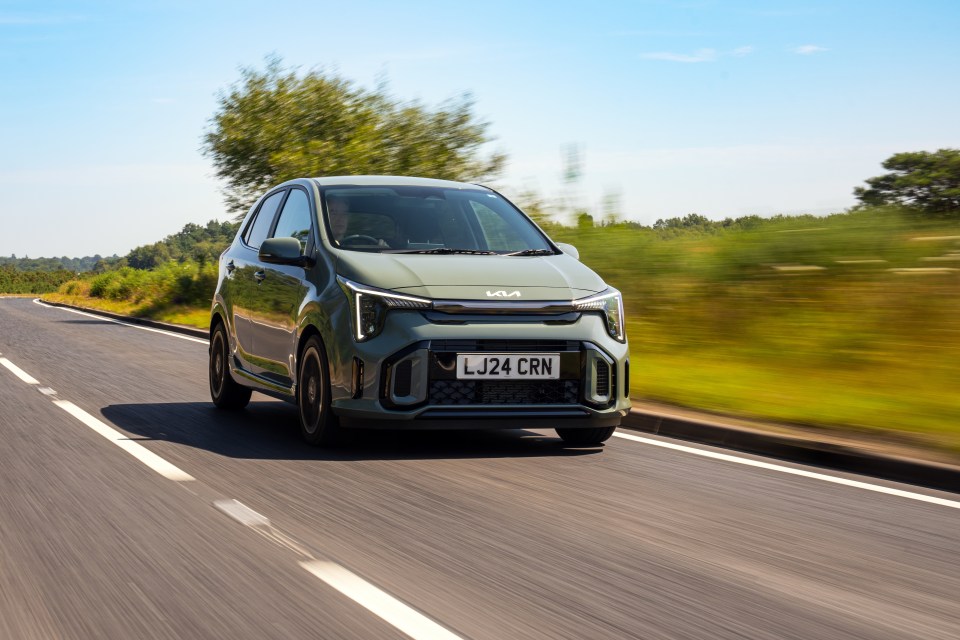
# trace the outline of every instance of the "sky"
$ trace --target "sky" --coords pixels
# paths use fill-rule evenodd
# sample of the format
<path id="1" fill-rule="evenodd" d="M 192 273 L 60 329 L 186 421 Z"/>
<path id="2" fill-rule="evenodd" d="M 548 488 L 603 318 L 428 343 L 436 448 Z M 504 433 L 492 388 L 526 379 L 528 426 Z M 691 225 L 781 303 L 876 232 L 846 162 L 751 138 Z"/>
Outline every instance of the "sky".
<path id="1" fill-rule="evenodd" d="M 50 257 L 122 254 L 181 230 L 184 224 L 228 219 L 219 182 L 200 145 L 221 92 L 239 79 L 242 67 L 263 68 L 266 56 L 279 55 L 287 66 L 332 71 L 368 89 L 385 79 L 395 97 L 432 106 L 471 93 L 476 114 L 489 124 L 490 148 L 507 153 L 509 163 L 496 185 L 509 195 L 533 190 L 562 216 L 562 203 L 645 223 L 695 212 L 711 218 L 841 211 L 855 203 L 852 188 L 883 172 L 881 162 L 895 152 L 960 147 L 960 3 L 955 0 L 874 1 L 814 0 L 667 0 L 456 3 L 445 1 L 367 2 L 129 1 L 0 1 L 0 256 Z M 577 149 L 581 176 L 572 182 L 564 178 L 570 149 Z"/>

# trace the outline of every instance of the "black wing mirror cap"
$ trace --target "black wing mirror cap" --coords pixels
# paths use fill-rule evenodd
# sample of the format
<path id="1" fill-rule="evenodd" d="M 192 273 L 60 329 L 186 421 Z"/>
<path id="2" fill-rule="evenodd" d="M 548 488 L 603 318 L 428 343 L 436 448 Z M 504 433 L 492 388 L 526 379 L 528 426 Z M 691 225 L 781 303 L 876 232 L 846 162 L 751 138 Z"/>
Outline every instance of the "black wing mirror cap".
<path id="1" fill-rule="evenodd" d="M 277 264 L 303 266 L 310 266 L 312 260 L 301 253 L 301 244 L 296 238 L 290 237 L 278 237 L 268 239 L 263 242 L 259 250 L 259 260 L 266 263 Z"/>

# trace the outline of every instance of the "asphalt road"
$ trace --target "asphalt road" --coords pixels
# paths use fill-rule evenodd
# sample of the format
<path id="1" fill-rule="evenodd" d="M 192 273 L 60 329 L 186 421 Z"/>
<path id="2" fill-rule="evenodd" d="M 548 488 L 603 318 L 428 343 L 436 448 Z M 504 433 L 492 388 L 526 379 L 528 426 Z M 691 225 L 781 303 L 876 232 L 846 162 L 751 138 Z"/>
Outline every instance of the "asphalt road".
<path id="1" fill-rule="evenodd" d="M 0 638 L 405 638 L 891 638 L 960 638 L 960 496 L 743 455 L 706 457 L 717 450 L 653 438 L 614 437 L 603 448 L 566 449 L 552 432 L 421 433 L 357 432 L 343 448 L 327 452 L 300 444 L 294 407 L 256 395 L 246 412 L 218 413 L 208 401 L 205 343 L 36 304 L 27 298 L 0 300 Z"/>

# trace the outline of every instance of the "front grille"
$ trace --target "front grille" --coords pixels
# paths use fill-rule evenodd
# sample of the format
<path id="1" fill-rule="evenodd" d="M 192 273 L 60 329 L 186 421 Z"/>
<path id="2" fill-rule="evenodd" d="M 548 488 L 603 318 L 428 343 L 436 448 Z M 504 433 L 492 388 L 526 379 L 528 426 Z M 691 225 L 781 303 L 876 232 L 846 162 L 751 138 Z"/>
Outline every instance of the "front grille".
<path id="1" fill-rule="evenodd" d="M 562 352 L 579 351 L 581 344 L 577 341 L 555 340 L 504 340 L 482 339 L 480 340 L 435 340 L 431 342 L 431 350 L 435 352 Z"/>
<path id="2" fill-rule="evenodd" d="M 429 403 L 436 405 L 507 405 L 512 404 L 529 405 L 552 404 L 578 404 L 580 381 L 570 380 L 502 381 L 498 380 L 480 381 L 434 380 L 430 382 Z"/>

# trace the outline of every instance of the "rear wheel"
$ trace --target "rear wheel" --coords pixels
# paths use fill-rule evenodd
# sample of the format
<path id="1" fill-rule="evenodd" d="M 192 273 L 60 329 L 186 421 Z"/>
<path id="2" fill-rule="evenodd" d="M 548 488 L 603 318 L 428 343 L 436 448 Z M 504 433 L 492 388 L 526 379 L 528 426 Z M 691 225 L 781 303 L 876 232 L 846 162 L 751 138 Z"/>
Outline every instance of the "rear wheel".
<path id="1" fill-rule="evenodd" d="M 562 438 L 565 443 L 573 445 L 594 445 L 602 443 L 609 439 L 615 431 L 616 427 L 598 427 L 596 428 L 557 428 L 556 432 Z"/>
<path id="2" fill-rule="evenodd" d="M 211 337 L 210 348 L 209 379 L 211 395 L 213 402 L 218 408 L 226 410 L 236 410 L 243 409 L 249 402 L 252 393 L 251 389 L 241 386 L 234 381 L 229 372 L 229 352 L 226 331 L 222 322 L 218 322 Z"/>
<path id="3" fill-rule="evenodd" d="M 306 343 L 301 354 L 297 390 L 297 402 L 299 410 L 301 433 L 304 440 L 312 445 L 328 446 L 336 443 L 341 435 L 337 417 L 330 411 L 330 389 L 327 358 L 321 340 L 316 336 L 312 336 Z"/>

